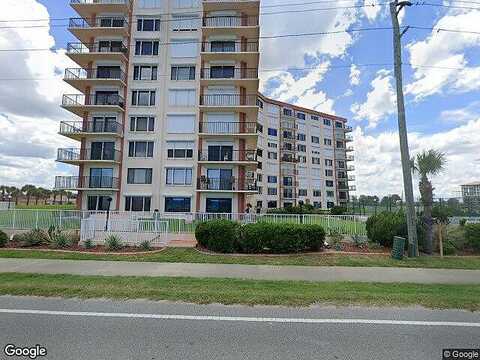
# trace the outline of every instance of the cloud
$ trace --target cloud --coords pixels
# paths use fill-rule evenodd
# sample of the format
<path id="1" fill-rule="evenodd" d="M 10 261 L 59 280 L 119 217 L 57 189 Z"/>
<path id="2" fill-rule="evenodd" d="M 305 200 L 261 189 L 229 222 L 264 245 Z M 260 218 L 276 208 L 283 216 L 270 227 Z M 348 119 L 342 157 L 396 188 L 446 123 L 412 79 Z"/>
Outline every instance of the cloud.
<path id="1" fill-rule="evenodd" d="M 423 150 L 433 148 L 446 153 L 447 163 L 445 171 L 440 175 L 432 178 L 436 196 L 443 197 L 459 196 L 460 184 L 480 179 L 480 166 L 472 166 L 478 157 L 478 150 L 480 146 L 480 118 L 474 119 L 465 124 L 449 131 L 432 134 L 409 133 L 410 154 L 413 156 Z M 355 158 L 357 194 L 375 194 L 380 195 L 395 194 L 402 194 L 403 186 L 398 134 L 394 132 L 386 132 L 376 135 L 366 135 L 362 129 L 356 128 L 353 134 L 354 138 L 353 146 L 356 152 L 362 155 Z M 416 196 L 418 196 L 418 178 L 414 176 L 414 188 Z"/>
<path id="2" fill-rule="evenodd" d="M 426 39 L 408 44 L 407 48 L 414 71 L 413 81 L 406 86 L 406 93 L 411 95 L 418 101 L 435 94 L 452 93 L 462 93 L 475 90 L 480 88 L 480 66 L 470 66 L 465 54 L 468 49 L 480 47 L 480 37 L 476 34 L 464 32 L 450 32 L 433 30 Z M 435 29 L 443 28 L 457 30 L 474 29 L 480 21 L 480 10 L 473 10 L 466 12 L 455 10 L 440 19 L 435 25 Z"/>
<path id="3" fill-rule="evenodd" d="M 349 78 L 350 76 L 350 84 L 354 86 L 359 85 L 360 81 L 360 75 L 361 73 L 359 68 L 354 64 L 352 64 L 350 69 L 350 73 Z"/>
<path id="4" fill-rule="evenodd" d="M 480 101 L 475 101 L 465 107 L 456 109 L 449 110 L 445 110 L 440 113 L 440 119 L 445 122 L 456 123 L 465 123 L 469 121 L 477 118 L 480 113 Z"/>
<path id="5" fill-rule="evenodd" d="M 351 107 L 351 112 L 354 113 L 354 119 L 358 121 L 364 120 L 368 120 L 368 128 L 375 128 L 382 119 L 396 111 L 396 98 L 393 86 L 393 77 L 389 71 L 383 69 L 378 71 L 375 78 L 371 81 L 371 91 L 367 93 L 367 97 L 365 103 L 354 103 Z"/>

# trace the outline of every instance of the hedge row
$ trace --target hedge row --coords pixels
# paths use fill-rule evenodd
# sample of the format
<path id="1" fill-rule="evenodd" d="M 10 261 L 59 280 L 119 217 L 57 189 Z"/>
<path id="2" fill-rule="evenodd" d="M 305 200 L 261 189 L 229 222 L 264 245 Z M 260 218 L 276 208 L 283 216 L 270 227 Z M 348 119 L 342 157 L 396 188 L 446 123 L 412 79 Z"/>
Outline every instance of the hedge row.
<path id="1" fill-rule="evenodd" d="M 195 233 L 199 245 L 205 248 L 216 252 L 229 253 L 294 253 L 306 251 L 318 251 L 324 246 L 325 232 L 321 225 L 288 224 L 259 222 L 250 224 L 241 224 L 227 220 L 214 220 L 201 223 L 197 226 Z"/>

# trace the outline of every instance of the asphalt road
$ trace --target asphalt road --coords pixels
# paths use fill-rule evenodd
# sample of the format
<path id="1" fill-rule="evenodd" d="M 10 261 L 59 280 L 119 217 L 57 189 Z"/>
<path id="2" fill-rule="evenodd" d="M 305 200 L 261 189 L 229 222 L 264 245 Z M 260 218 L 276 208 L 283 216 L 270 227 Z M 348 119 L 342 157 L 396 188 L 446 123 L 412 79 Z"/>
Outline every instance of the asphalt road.
<path id="1" fill-rule="evenodd" d="M 300 309 L 276 307 L 254 307 L 211 305 L 206 306 L 163 302 L 136 301 L 72 300 L 0 296 L 0 333 L 1 359 L 10 359 L 3 352 L 5 345 L 32 346 L 39 344 L 46 347 L 48 356 L 37 359 L 79 360 L 126 359 L 303 359 L 403 359 L 442 359 L 442 348 L 480 348 L 480 314 L 463 311 L 436 311 L 414 308 L 313 307 Z"/>

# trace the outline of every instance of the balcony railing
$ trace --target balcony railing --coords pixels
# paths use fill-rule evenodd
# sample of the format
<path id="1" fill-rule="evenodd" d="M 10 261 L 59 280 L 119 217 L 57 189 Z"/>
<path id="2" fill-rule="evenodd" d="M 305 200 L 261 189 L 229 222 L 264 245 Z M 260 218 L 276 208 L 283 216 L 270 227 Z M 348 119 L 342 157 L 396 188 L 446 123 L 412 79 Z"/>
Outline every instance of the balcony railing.
<path id="1" fill-rule="evenodd" d="M 100 42 L 92 43 L 87 43 L 87 44 L 71 42 L 67 44 L 67 54 L 77 54 L 100 53 L 121 53 L 127 55 L 128 53 L 128 48 L 123 44 L 115 45 L 117 44 L 98 43 Z"/>
<path id="2" fill-rule="evenodd" d="M 83 29 L 90 28 L 128 28 L 128 20 L 124 17 L 97 17 L 93 18 L 70 18 L 69 23 L 69 28 L 74 28 L 78 29 L 79 28 Z"/>
<path id="3" fill-rule="evenodd" d="M 353 130 L 354 129 L 350 126 L 345 126 L 344 130 L 346 131 L 344 132 L 352 132 Z"/>
<path id="4" fill-rule="evenodd" d="M 96 133 L 100 134 L 111 133 L 121 136 L 123 132 L 121 124 L 115 121 L 107 120 L 97 120 L 93 121 L 89 121 L 85 122 L 79 121 L 73 122 L 60 122 L 60 129 L 59 133 L 63 135 L 77 134 L 82 133 Z"/>
<path id="5" fill-rule="evenodd" d="M 256 134 L 257 126 L 257 122 L 200 122 L 200 133 L 209 134 Z"/>
<path id="6" fill-rule="evenodd" d="M 132 0 L 70 0 L 70 4 L 89 4 L 114 5 L 130 5 L 132 2 Z"/>
<path id="7" fill-rule="evenodd" d="M 345 135 L 345 139 L 348 143 L 349 142 L 353 141 L 353 136 L 351 135 Z"/>
<path id="8" fill-rule="evenodd" d="M 75 176 L 57 176 L 55 179 L 55 189 L 119 189 L 119 179 L 115 177 L 105 176 L 85 176 L 81 177 Z"/>
<path id="9" fill-rule="evenodd" d="M 236 27 L 255 26 L 259 26 L 259 16 L 250 16 L 246 15 L 244 16 L 208 16 L 203 18 L 203 27 Z"/>
<path id="10" fill-rule="evenodd" d="M 354 171 L 355 169 L 356 168 L 352 165 L 351 165 L 347 167 L 347 171 Z"/>
<path id="11" fill-rule="evenodd" d="M 223 41 L 225 42 L 219 41 L 213 41 L 209 42 L 202 42 L 202 52 L 211 53 L 230 53 L 253 52 L 258 52 L 259 47 L 258 45 L 258 41 Z"/>
<path id="12" fill-rule="evenodd" d="M 96 95 L 71 94 L 70 94 L 66 95 L 63 95 L 62 102 L 62 106 L 68 107 L 69 106 L 89 106 L 93 105 L 104 106 L 118 106 L 123 108 L 125 104 L 123 97 L 117 94 L 112 94 L 106 95 L 102 94 Z"/>
<path id="13" fill-rule="evenodd" d="M 354 148 L 352 147 L 349 147 L 345 148 L 345 151 L 348 152 L 353 152 L 354 150 Z"/>
<path id="14" fill-rule="evenodd" d="M 229 179 L 213 178 L 201 177 L 197 179 L 197 190 L 222 191 L 248 191 L 257 192 L 258 188 L 255 181 L 243 180 L 243 181 L 233 178 Z"/>
<path id="15" fill-rule="evenodd" d="M 242 161 L 255 162 L 257 159 L 257 150 L 234 150 L 226 149 L 214 150 L 211 149 L 207 150 L 198 150 L 198 161 L 221 162 Z"/>
<path id="16" fill-rule="evenodd" d="M 126 83 L 126 73 L 122 70 L 120 68 L 116 69 L 106 68 L 93 68 L 89 69 L 79 68 L 66 68 L 64 80 L 88 80 L 92 79 L 109 80 L 119 80 Z"/>
<path id="17" fill-rule="evenodd" d="M 354 161 L 354 156 L 352 155 L 350 155 L 346 157 L 346 161 Z"/>
<path id="18" fill-rule="evenodd" d="M 237 68 L 221 67 L 217 68 L 201 68 L 201 79 L 211 80 L 220 79 L 258 79 L 258 68 Z"/>
<path id="19" fill-rule="evenodd" d="M 121 159 L 121 152 L 115 149 L 111 150 L 111 149 L 100 151 L 90 149 L 66 148 L 60 148 L 57 152 L 57 161 L 63 162 L 74 161 L 108 161 L 119 162 Z"/>
<path id="20" fill-rule="evenodd" d="M 348 181 L 353 181 L 351 182 L 355 181 L 356 177 L 354 175 L 350 175 L 349 177 L 348 175 Z"/>
<path id="21" fill-rule="evenodd" d="M 200 95 L 200 105 L 205 106 L 257 106 L 257 95 L 255 94 L 248 95 L 232 94 L 210 94 L 206 95 Z"/>

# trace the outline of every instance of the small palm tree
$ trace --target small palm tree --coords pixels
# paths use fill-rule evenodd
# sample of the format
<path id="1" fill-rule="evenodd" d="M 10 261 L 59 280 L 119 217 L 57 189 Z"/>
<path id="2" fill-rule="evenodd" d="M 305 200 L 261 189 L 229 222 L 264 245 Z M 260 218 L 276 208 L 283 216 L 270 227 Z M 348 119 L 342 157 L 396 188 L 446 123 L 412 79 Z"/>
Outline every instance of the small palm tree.
<path id="1" fill-rule="evenodd" d="M 427 254 L 432 254 L 433 250 L 433 221 L 432 217 L 433 195 L 433 191 L 434 189 L 431 182 L 428 177 L 437 175 L 443 171 L 446 163 L 445 153 L 432 149 L 419 154 L 412 161 L 413 167 L 413 171 L 418 173 L 420 176 L 419 188 L 421 196 L 421 201 L 424 209 L 423 218 L 426 230 L 425 249 L 424 249 Z"/>

